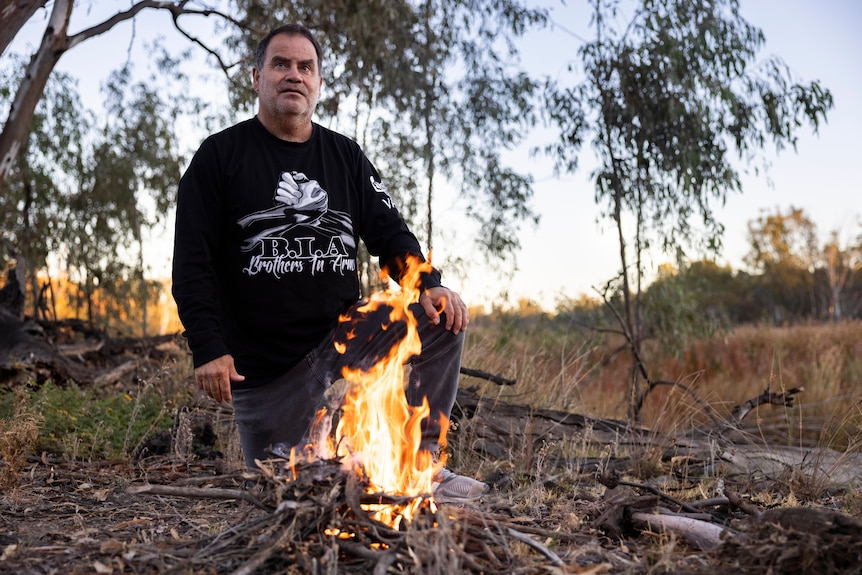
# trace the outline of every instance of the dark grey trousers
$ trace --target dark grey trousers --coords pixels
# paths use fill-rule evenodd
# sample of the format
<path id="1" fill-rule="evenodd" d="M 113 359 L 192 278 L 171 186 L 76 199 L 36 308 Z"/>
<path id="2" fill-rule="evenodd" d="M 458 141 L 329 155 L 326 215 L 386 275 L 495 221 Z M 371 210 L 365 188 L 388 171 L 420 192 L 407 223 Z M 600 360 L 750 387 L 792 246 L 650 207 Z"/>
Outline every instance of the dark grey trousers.
<path id="1" fill-rule="evenodd" d="M 269 448 L 281 444 L 288 450 L 301 442 L 322 402 L 324 394 L 333 382 L 340 378 L 344 367 L 367 369 L 385 356 L 395 343 L 406 335 L 406 322 L 388 325 L 389 308 L 383 306 L 376 311 L 358 313 L 358 304 L 349 310 L 354 322 L 343 322 L 298 364 L 288 372 L 266 383 L 252 387 L 232 389 L 232 400 L 246 464 L 249 469 L 256 469 L 255 459 L 270 458 Z M 431 415 L 422 423 L 422 447 L 432 451 L 436 449 L 443 418 L 449 419 L 456 397 L 465 332 L 454 334 L 445 328 L 445 315 L 437 326 L 432 324 L 418 302 L 409 308 L 417 320 L 422 351 L 408 362 L 411 368 L 405 393 L 409 406 L 421 406 L 423 398 L 427 398 Z M 346 344 L 346 351 L 342 354 L 336 350 L 335 342 Z"/>

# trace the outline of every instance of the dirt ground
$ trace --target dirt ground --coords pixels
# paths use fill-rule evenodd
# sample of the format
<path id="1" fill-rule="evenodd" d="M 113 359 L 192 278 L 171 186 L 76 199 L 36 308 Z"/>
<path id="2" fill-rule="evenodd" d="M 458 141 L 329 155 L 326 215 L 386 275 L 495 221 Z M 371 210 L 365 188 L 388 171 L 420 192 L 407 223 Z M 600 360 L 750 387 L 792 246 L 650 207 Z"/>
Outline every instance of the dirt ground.
<path id="1" fill-rule="evenodd" d="M 125 492 L 128 486 L 148 483 L 165 484 L 182 484 L 189 482 L 202 486 L 237 488 L 240 478 L 220 476 L 216 464 L 174 465 L 167 462 L 134 467 L 127 462 L 98 462 L 90 464 L 31 463 L 24 473 L 19 487 L 3 494 L 0 504 L 0 573 L 23 574 L 166 573 L 165 557 L 184 544 L 223 531 L 261 511 L 242 501 L 130 495 Z M 218 566 L 213 566 L 212 573 L 219 573 Z"/>
<path id="2" fill-rule="evenodd" d="M 225 474 L 217 462 L 201 461 L 183 465 L 165 459 L 134 463 L 124 462 L 62 463 L 46 460 L 29 462 L 18 485 L 0 498 L 0 574 L 47 574 L 288 573 L 371 573 L 346 557 L 327 563 L 324 552 L 312 560 L 296 562 L 300 552 L 304 558 L 319 552 L 312 548 L 274 556 L 252 569 L 247 568 L 252 549 L 223 549 L 213 562 L 186 560 L 194 553 L 199 558 L 203 549 L 216 547 L 241 526 L 264 525 L 270 513 L 244 500 L 128 493 L 130 487 L 151 484 L 209 489 L 240 490 L 243 480 L 238 474 Z M 862 573 L 862 520 L 834 510 L 850 497 L 859 499 L 859 491 L 832 493 L 832 500 L 808 513 L 774 522 L 752 522 L 741 512 L 727 518 L 741 536 L 728 541 L 708 552 L 672 535 L 630 530 L 610 534 L 599 522 L 623 524 L 623 518 L 608 519 L 615 514 L 631 514 L 631 506 L 615 506 L 627 493 L 618 489 L 597 494 L 576 489 L 561 497 L 560 485 L 549 484 L 518 493 L 505 492 L 505 482 L 498 481 L 469 517 L 503 525 L 531 535 L 538 545 L 508 550 L 512 563 L 490 572 L 521 573 L 777 573 L 812 573 L 843 574 Z M 374 573 L 424 572 L 395 564 Z M 371 553 L 352 549 L 355 559 Z M 469 516 L 453 514 L 456 522 Z M 269 546 L 264 536 L 256 543 Z M 628 503 L 644 498 L 628 496 Z M 480 572 L 466 567 L 461 572 Z M 542 548 L 554 550 L 543 556 Z"/>

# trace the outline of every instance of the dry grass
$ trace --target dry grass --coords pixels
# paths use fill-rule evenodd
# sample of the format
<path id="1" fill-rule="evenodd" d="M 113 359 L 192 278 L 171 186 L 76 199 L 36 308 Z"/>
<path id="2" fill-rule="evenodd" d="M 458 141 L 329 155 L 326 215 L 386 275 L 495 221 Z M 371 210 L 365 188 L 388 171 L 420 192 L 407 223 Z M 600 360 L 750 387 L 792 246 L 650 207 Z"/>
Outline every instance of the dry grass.
<path id="1" fill-rule="evenodd" d="M 33 412 L 27 404 L 25 393 L 20 390 L 16 390 L 14 399 L 15 411 L 12 420 L 0 420 L 0 455 L 4 464 L 0 468 L 0 490 L 7 490 L 17 485 L 20 479 L 20 473 L 26 463 L 27 456 L 33 452 L 38 436 L 41 419 L 39 415 Z"/>
<path id="2" fill-rule="evenodd" d="M 578 465 L 589 458 L 630 457 L 626 476 L 635 481 L 651 481 L 688 502 L 715 496 L 726 485 L 718 452 L 713 464 L 690 469 L 686 456 L 667 461 L 665 452 L 678 433 L 730 415 L 733 407 L 761 394 L 767 387 L 776 392 L 804 386 L 792 407 L 765 405 L 754 410 L 743 422 L 742 437 L 764 454 L 775 448 L 832 448 L 839 453 L 833 458 L 814 461 L 806 472 L 791 466 L 767 479 L 761 474 L 733 478 L 734 487 L 763 507 L 790 507 L 821 504 L 840 492 L 843 510 L 858 517 L 861 511 L 859 486 L 836 490 L 836 478 L 843 467 L 853 466 L 862 449 L 862 321 L 837 324 L 784 327 L 741 327 L 720 337 L 694 343 L 677 355 L 650 342 L 644 348 L 650 374 L 656 379 L 680 382 L 693 391 L 697 398 L 671 386 L 658 386 L 645 403 L 641 425 L 653 432 L 641 445 L 621 445 L 611 442 L 600 447 L 587 441 L 538 446 L 522 441 L 503 463 L 472 456 L 465 461 L 455 460 L 466 471 L 488 476 L 505 469 L 515 478 L 510 485 L 513 507 L 533 516 L 546 515 L 563 524 L 570 517 L 592 518 L 590 507 L 577 494 L 599 498 L 604 490 L 581 471 L 548 467 L 551 450 Z M 480 394 L 503 401 L 609 419 L 625 420 L 629 359 L 625 353 L 613 355 L 619 342 L 573 330 L 556 330 L 536 322 L 516 326 L 481 319 L 470 329 L 463 365 L 517 380 L 516 385 L 507 388 L 465 377 L 461 386 L 475 386 Z M 688 569 L 680 557 L 680 542 L 664 534 L 655 538 L 643 557 L 651 564 L 647 572 L 673 572 L 669 562 L 682 570 Z M 470 454 L 471 437 L 458 437 L 455 450 Z"/>
<path id="3" fill-rule="evenodd" d="M 749 417 L 755 434 L 779 433 L 800 444 L 828 444 L 842 449 L 859 443 L 862 418 L 862 322 L 784 327 L 740 327 L 726 334 L 707 340 L 694 342 L 677 355 L 648 341 L 643 350 L 652 379 L 679 382 L 692 390 L 697 398 L 671 386 L 659 386 L 650 394 L 642 413 L 642 425 L 665 434 L 710 421 L 709 410 L 726 419 L 734 407 L 769 389 L 782 392 L 795 387 L 805 388 L 794 407 L 763 406 Z M 464 365 L 518 380 L 510 389 L 495 389 L 496 385 L 468 379 L 463 383 L 478 386 L 482 393 L 495 395 L 506 401 L 585 414 L 600 418 L 625 420 L 627 392 L 631 362 L 625 351 L 614 354 L 621 341 L 573 330 L 552 330 L 547 326 L 528 322 L 514 327 L 502 322 L 480 318 L 469 333 Z"/>

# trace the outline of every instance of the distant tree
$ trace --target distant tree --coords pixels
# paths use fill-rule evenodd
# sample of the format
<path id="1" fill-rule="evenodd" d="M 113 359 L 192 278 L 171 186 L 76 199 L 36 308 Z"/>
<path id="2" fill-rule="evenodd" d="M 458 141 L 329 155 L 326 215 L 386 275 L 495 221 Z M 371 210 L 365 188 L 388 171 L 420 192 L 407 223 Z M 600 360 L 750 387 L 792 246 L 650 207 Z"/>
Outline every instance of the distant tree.
<path id="1" fill-rule="evenodd" d="M 743 260 L 753 272 L 762 272 L 769 266 L 781 263 L 813 272 L 818 258 L 817 226 L 802 209 L 791 206 L 786 213 L 777 208 L 773 214 L 766 210 L 761 211 L 761 216 L 748 222 L 748 238 L 751 248 Z"/>
<path id="2" fill-rule="evenodd" d="M 739 283 L 729 267 L 721 267 L 711 261 L 701 260 L 688 264 L 682 263 L 679 268 L 666 264 L 660 267 L 658 276 L 644 291 L 641 304 L 645 327 L 644 337 L 658 340 L 667 352 L 679 354 L 687 343 L 694 339 L 708 337 L 730 327 L 736 303 L 741 294 Z"/>
<path id="3" fill-rule="evenodd" d="M 755 57 L 765 41 L 762 31 L 742 19 L 737 0 L 646 0 L 624 4 L 634 10 L 632 18 L 618 27 L 621 2 L 614 0 L 593 0 L 595 37 L 579 50 L 584 76 L 574 87 L 549 83 L 547 111 L 549 120 L 559 131 L 559 138 L 544 149 L 555 157 L 558 171 L 575 171 L 583 141 L 589 139 L 599 162 L 593 174 L 597 201 L 616 228 L 621 269 L 617 285 L 622 301 L 618 324 L 628 340 L 633 357 L 629 399 L 629 418 L 635 422 L 654 381 L 641 354 L 642 318 L 639 302 L 644 271 L 642 257 L 651 247 L 673 253 L 688 247 L 713 254 L 720 249 L 723 226 L 714 216 L 713 205 L 722 203 L 730 191 L 742 191 L 736 158 L 748 164 L 771 142 L 779 149 L 796 143 L 798 129 L 808 123 L 816 129 L 832 105 L 832 95 L 817 82 L 804 84 L 794 80 L 784 63 L 775 57 L 755 66 Z"/>
<path id="4" fill-rule="evenodd" d="M 769 310 L 772 321 L 782 323 L 801 317 L 816 317 L 818 313 L 814 279 L 814 274 L 819 258 L 819 253 L 816 224 L 799 208 L 790 207 L 786 213 L 777 208 L 774 213 L 763 211 L 759 217 L 748 223 L 748 236 L 751 248 L 744 260 L 752 272 L 759 274 L 758 291 L 763 309 Z"/>
<path id="5" fill-rule="evenodd" d="M 828 305 L 828 311 L 830 318 L 837 321 L 858 313 L 862 304 L 862 298 L 854 296 L 854 289 L 859 287 L 856 283 L 862 267 L 862 237 L 856 239 L 855 243 L 843 246 L 838 231 L 833 231 L 830 236 L 822 251 L 821 260 L 822 271 L 825 279 Z"/>

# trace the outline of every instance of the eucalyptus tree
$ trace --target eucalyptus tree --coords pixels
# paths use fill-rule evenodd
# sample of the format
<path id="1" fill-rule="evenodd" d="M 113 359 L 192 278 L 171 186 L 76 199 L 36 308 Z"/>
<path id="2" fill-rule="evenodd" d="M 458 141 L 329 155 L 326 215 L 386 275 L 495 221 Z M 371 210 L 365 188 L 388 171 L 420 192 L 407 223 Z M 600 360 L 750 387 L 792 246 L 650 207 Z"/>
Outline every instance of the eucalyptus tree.
<path id="1" fill-rule="evenodd" d="M 31 55 L 26 65 L 26 73 L 21 76 L 0 135 L 0 192 L 2 192 L 6 177 L 18 154 L 29 129 L 30 121 L 48 80 L 63 55 L 83 43 L 100 37 L 124 22 L 131 21 L 144 10 L 160 10 L 170 13 L 174 27 L 178 33 L 218 62 L 222 69 L 229 70 L 231 65 L 225 63 L 218 35 L 186 23 L 187 19 L 199 17 L 212 19 L 214 26 L 236 27 L 242 25 L 227 13 L 211 7 L 205 2 L 190 0 L 139 0 L 130 4 L 128 8 L 77 32 L 70 32 L 69 27 L 73 12 L 77 9 L 83 11 L 89 8 L 71 0 L 54 0 L 45 21 L 45 30 L 39 45 Z M 14 4 L 0 11 L 0 54 L 4 55 L 10 43 L 27 21 L 35 18 L 38 10 L 48 4 L 43 0 L 17 0 Z"/>
<path id="2" fill-rule="evenodd" d="M 429 164 L 438 154 L 442 173 L 449 177 L 458 175 L 462 194 L 467 200 L 467 214 L 480 224 L 480 246 L 491 255 L 498 257 L 513 253 L 520 245 L 518 234 L 521 221 L 539 222 L 529 203 L 532 196 L 532 176 L 505 165 L 501 158 L 501 152 L 520 145 L 536 123 L 534 97 L 538 80 L 517 67 L 518 53 L 515 41 L 529 29 L 546 25 L 547 13 L 510 0 L 483 0 L 439 1 L 428 0 L 426 14 L 434 16 L 426 24 L 426 40 L 437 54 L 447 75 L 439 77 L 435 68 L 425 70 L 430 76 L 425 84 L 423 108 Z M 455 91 L 446 84 L 452 70 L 461 70 L 461 74 L 453 77 Z"/>
<path id="3" fill-rule="evenodd" d="M 82 288 L 82 301 L 92 322 L 104 321 L 108 316 L 94 312 L 94 295 L 99 288 L 102 303 L 136 300 L 144 310 L 142 330 L 146 331 L 146 283 L 143 279 L 142 230 L 152 228 L 169 210 L 182 162 L 174 131 L 175 107 L 164 99 L 164 91 L 154 82 L 131 83 L 128 70 L 115 73 L 106 86 L 107 115 L 100 116 L 85 107 L 79 97 L 75 80 L 63 73 L 53 74 L 35 111 L 27 138 L 0 200 L 1 242 L 14 254 L 21 283 L 29 285 L 33 298 L 33 317 L 45 317 L 38 276 L 49 277 L 49 269 L 62 272 L 62 277 L 75 280 Z M 0 82 L 0 102 L 8 97 L 17 79 L 6 73 Z M 127 290 L 134 284 L 141 290 L 132 295 Z"/>
<path id="4" fill-rule="evenodd" d="M 98 319 L 93 310 L 93 296 L 98 288 L 103 302 L 138 302 L 142 310 L 141 331 L 147 333 L 147 305 L 149 294 L 144 273 L 144 253 L 143 230 L 155 229 L 169 211 L 184 161 L 175 132 L 175 122 L 179 113 L 174 102 L 165 98 L 165 91 L 155 80 L 132 82 L 129 69 L 113 73 L 106 86 L 106 111 L 98 127 L 89 136 L 88 155 L 66 200 L 67 213 L 59 237 L 63 243 L 65 264 L 68 270 L 75 273 L 82 289 L 89 319 L 94 323 L 118 316 L 128 318 L 128 306 L 120 306 L 125 313 L 107 314 Z"/>
<path id="5" fill-rule="evenodd" d="M 623 303 L 617 317 L 633 356 L 629 400 L 629 418 L 637 420 L 644 398 L 656 383 L 642 358 L 642 320 L 639 302 L 644 274 L 643 256 L 650 247 L 674 253 L 693 248 L 708 254 L 720 251 L 723 226 L 715 217 L 714 206 L 722 204 L 728 193 L 741 191 L 740 171 L 758 159 L 767 144 L 781 149 L 796 142 L 798 130 L 806 124 L 816 129 L 832 105 L 832 94 L 817 82 L 806 83 L 796 80 L 778 56 L 757 63 L 755 59 L 765 40 L 763 32 L 740 16 L 738 0 L 647 0 L 623 3 L 617 0 L 592 0 L 595 37 L 578 50 L 584 76 L 571 85 L 548 85 L 548 119 L 559 131 L 559 139 L 546 147 L 560 171 L 575 171 L 583 142 L 589 139 L 599 165 L 591 175 L 595 185 L 595 200 L 616 229 L 620 269 L 618 280 L 609 284 L 619 291 Z M 631 19 L 623 20 L 623 8 L 632 12 Z"/>
<path id="6" fill-rule="evenodd" d="M 31 134 L 40 120 L 38 110 L 56 66 L 62 56 L 82 43 L 99 37 L 119 24 L 134 19 L 142 10 L 164 10 L 171 14 L 175 28 L 183 36 L 220 62 L 218 44 L 210 44 L 211 36 L 194 33 L 184 25 L 186 16 L 212 17 L 231 26 L 239 25 L 230 16 L 202 4 L 187 0 L 140 0 L 131 4 L 126 10 L 119 11 L 104 20 L 77 32 L 70 32 L 69 25 L 73 11 L 88 8 L 71 0 L 54 0 L 47 12 L 45 31 L 39 44 L 26 63 L 17 63 L 17 56 L 7 54 L 7 48 L 25 23 L 38 17 L 39 10 L 48 4 L 43 0 L 17 0 L 0 11 L 0 50 L 6 69 L 23 70 L 21 74 L 5 75 L 16 79 L 15 84 L 3 84 L 3 108 L 7 115 L 0 133 L 0 198 L 6 198 L 6 211 L 13 204 L 11 198 L 22 191 L 7 191 L 7 177 L 17 170 L 20 186 L 32 186 L 39 183 L 29 177 L 34 173 L 26 163 L 32 158 L 20 159 L 21 154 L 30 148 Z M 26 200 L 41 192 L 25 189 L 20 208 L 31 220 L 25 220 L 19 232 L 32 227 L 32 218 L 40 218 L 53 221 L 50 212 L 60 207 L 50 203 L 43 206 Z M 10 248 L 0 253 L 0 261 L 6 261 L 9 251 L 14 260 L 36 246 L 24 237 L 19 237 L 16 245 L 10 243 L 11 228 L 5 228 L 4 242 Z M 26 260 L 16 262 L 16 276 L 23 301 L 24 279 L 28 272 Z M 78 151 L 80 143 L 74 140 L 74 132 L 49 136 L 55 139 L 66 139 L 72 152 Z M 47 237 L 42 237 L 43 242 L 47 246 Z M 45 193 L 44 198 L 55 197 Z"/>

